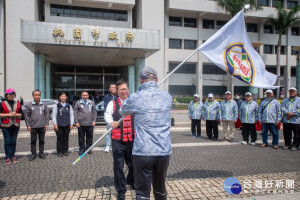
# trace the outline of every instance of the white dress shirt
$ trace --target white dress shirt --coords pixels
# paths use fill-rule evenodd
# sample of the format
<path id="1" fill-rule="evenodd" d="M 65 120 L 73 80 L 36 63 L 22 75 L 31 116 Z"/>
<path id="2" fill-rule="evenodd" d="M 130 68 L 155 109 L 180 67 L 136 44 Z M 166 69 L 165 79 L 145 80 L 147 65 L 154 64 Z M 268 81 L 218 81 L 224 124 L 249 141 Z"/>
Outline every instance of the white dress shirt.
<path id="1" fill-rule="evenodd" d="M 104 112 L 104 117 L 105 121 L 109 124 L 114 121 L 113 118 L 113 101 L 110 101 L 107 106 L 106 109 L 105 114 Z M 124 100 L 123 100 L 120 98 L 119 98 L 123 106 L 124 102 L 125 104 L 126 99 Z"/>

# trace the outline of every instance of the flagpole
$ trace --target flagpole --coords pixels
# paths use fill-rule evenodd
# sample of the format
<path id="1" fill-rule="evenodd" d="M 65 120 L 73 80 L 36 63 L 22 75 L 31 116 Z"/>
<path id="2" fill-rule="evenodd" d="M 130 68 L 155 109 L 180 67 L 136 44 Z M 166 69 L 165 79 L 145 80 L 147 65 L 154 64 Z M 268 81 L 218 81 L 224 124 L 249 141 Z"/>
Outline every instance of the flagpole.
<path id="1" fill-rule="evenodd" d="M 163 79 L 158 83 L 158 86 L 162 84 L 163 82 L 167 80 L 167 78 L 171 75 L 179 68 L 190 58 L 197 52 L 198 52 L 198 51 L 200 47 L 196 49 L 185 59 L 173 70 Z M 104 133 L 96 142 L 81 155 L 80 154 L 79 158 L 74 161 L 73 164 L 74 165 L 82 159 L 96 144 L 105 136 L 112 130 L 112 127 Z M 124 118 L 123 116 L 121 119 L 119 119 L 117 123 L 119 124 Z"/>

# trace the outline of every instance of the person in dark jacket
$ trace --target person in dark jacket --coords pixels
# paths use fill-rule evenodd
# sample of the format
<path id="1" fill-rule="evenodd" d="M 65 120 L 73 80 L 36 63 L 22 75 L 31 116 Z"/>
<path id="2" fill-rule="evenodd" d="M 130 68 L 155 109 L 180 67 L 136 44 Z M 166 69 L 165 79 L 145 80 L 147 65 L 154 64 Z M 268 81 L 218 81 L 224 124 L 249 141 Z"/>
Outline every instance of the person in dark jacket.
<path id="1" fill-rule="evenodd" d="M 95 106 L 95 104 L 93 101 L 89 100 L 89 95 L 87 91 L 83 91 L 81 94 L 82 99 L 76 102 L 75 106 L 74 107 L 74 119 L 76 126 L 78 129 L 79 152 L 79 155 L 81 155 L 92 145 L 93 141 L 93 135 L 94 127 L 96 123 L 97 114 Z M 92 154 L 92 150 L 87 153 Z M 85 141 L 86 138 L 86 143 Z"/>
<path id="2" fill-rule="evenodd" d="M 31 137 L 31 152 L 32 154 L 29 161 L 33 161 L 36 157 L 36 148 L 37 136 L 39 139 L 39 157 L 42 159 L 46 159 L 45 155 L 44 154 L 44 145 L 45 133 L 47 129 L 48 131 L 49 119 L 49 111 L 46 104 L 45 103 L 44 105 L 42 101 L 40 101 L 41 95 L 41 91 L 37 89 L 32 92 L 32 97 L 33 95 L 34 100 L 26 105 L 25 106 L 26 110 L 25 119 L 27 130 L 30 131 Z"/>
<path id="3" fill-rule="evenodd" d="M 69 103 L 67 103 L 67 96 L 64 92 L 59 95 L 59 103 L 53 108 L 52 115 L 52 120 L 54 125 L 54 129 L 57 135 L 57 154 L 59 157 L 63 157 L 63 155 L 67 156 L 69 155 L 68 150 L 68 146 L 69 136 L 70 130 L 72 130 L 74 122 L 74 119 L 73 110 Z"/>
<path id="4" fill-rule="evenodd" d="M 6 90 L 5 95 L 6 99 L 3 100 L 0 104 L 0 110 L 1 124 L 4 140 L 4 146 L 6 158 L 5 159 L 5 164 L 9 165 L 11 162 L 15 163 L 19 162 L 17 158 L 15 157 L 16 145 L 17 137 L 19 130 L 20 124 L 20 120 L 23 114 L 21 106 L 19 102 L 14 100 L 16 96 L 16 93 L 14 89 L 10 88 Z"/>
<path id="5" fill-rule="evenodd" d="M 109 93 L 104 96 L 104 108 L 106 111 L 107 106 L 110 101 L 115 100 L 118 96 L 117 92 L 116 85 L 115 83 L 111 83 L 109 87 Z M 106 143 L 105 152 L 108 153 L 109 151 L 109 149 L 111 141 L 111 132 L 106 135 Z M 108 131 L 111 127 L 109 123 L 107 123 L 107 129 Z"/>

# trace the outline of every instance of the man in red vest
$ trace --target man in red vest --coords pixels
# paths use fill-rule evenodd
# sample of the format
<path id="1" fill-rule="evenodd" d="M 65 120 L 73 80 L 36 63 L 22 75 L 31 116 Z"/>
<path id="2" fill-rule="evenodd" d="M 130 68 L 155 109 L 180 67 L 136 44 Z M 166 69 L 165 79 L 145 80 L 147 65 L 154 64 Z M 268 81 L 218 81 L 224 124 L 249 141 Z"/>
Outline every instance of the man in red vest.
<path id="1" fill-rule="evenodd" d="M 135 189 L 134 182 L 133 173 L 132 156 L 132 152 L 134 137 L 134 119 L 133 115 L 126 116 L 120 124 L 118 121 L 122 117 L 119 113 L 120 108 L 128 97 L 129 93 L 128 84 L 123 80 L 119 80 L 116 84 L 117 88 L 117 92 L 119 97 L 109 102 L 106 109 L 105 114 L 105 121 L 113 128 L 111 132 L 112 146 L 114 165 L 113 169 L 114 173 L 114 183 L 115 187 L 118 192 L 118 200 L 124 200 L 126 191 L 126 183 L 131 185 L 132 189 Z M 129 169 L 128 173 L 127 178 L 125 178 L 124 169 L 124 160 L 127 165 Z"/>

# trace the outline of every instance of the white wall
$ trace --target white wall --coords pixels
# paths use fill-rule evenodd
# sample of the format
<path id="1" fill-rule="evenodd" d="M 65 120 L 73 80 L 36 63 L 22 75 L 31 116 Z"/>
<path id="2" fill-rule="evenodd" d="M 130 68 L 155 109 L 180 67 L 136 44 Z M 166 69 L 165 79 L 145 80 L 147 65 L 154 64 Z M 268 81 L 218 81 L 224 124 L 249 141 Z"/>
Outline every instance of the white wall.
<path id="1" fill-rule="evenodd" d="M 20 41 L 20 19 L 29 20 L 35 20 L 35 8 L 37 4 L 35 0 L 7 0 L 6 3 L 7 12 L 6 13 L 7 25 L 6 23 L 7 33 L 7 52 L 7 88 L 15 88 L 17 95 L 17 100 L 21 95 L 25 101 L 31 100 L 31 93 L 34 88 L 34 57 L 33 53 L 28 50 Z"/>
<path id="2" fill-rule="evenodd" d="M 166 73 L 166 67 L 169 67 L 164 65 L 164 20 L 163 20 L 165 16 L 164 7 L 164 1 L 160 0 L 138 0 L 140 4 L 141 8 L 140 12 L 142 15 L 142 23 L 138 23 L 142 26 L 137 28 L 159 30 L 160 32 L 160 39 L 161 49 L 157 52 L 145 59 L 145 66 L 150 66 L 156 69 L 158 73 L 158 79 L 161 80 L 165 77 Z M 168 86 L 167 84 L 163 84 L 160 88 L 167 90 Z"/>

